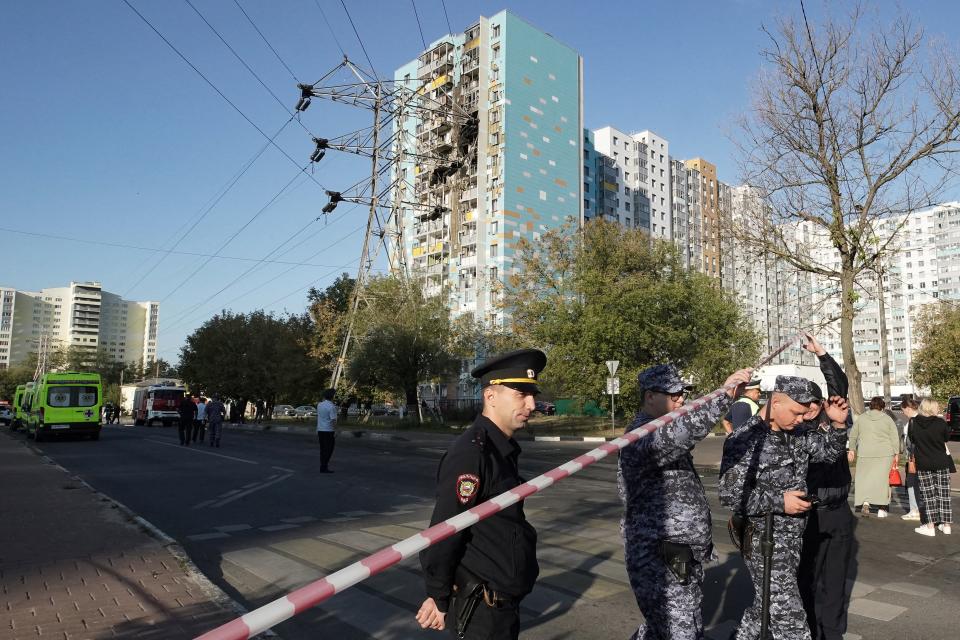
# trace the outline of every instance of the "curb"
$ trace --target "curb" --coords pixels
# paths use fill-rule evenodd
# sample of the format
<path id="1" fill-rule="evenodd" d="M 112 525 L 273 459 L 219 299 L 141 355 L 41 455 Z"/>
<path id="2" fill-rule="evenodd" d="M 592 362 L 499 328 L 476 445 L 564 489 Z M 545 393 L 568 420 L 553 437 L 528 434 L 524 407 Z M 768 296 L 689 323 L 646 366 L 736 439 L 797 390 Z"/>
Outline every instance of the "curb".
<path id="1" fill-rule="evenodd" d="M 231 597 L 202 573 L 179 543 L 166 533 L 122 503 L 98 490 L 81 478 L 57 463 L 51 458 L 29 443 L 22 444 L 46 463 L 58 469 L 89 490 L 96 496 L 111 505 L 161 543 L 179 562 L 190 579 L 194 581 L 211 601 L 224 609 L 232 611 L 241 617 L 250 611 Z M 269 629 L 261 633 L 263 637 L 282 638 L 277 633 Z"/>

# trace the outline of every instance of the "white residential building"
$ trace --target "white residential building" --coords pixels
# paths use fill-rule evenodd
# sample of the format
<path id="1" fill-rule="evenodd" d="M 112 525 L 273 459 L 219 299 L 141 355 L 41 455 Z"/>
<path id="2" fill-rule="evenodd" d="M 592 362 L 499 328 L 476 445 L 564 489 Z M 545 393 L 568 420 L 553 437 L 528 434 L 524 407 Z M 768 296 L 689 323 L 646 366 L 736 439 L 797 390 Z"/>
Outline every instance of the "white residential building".
<path id="1" fill-rule="evenodd" d="M 10 288 L 0 288 L 0 369 L 21 362 L 38 349 L 42 336 L 46 336 L 51 347 L 77 347 L 106 352 L 117 362 L 133 363 L 143 358 L 144 362 L 155 360 L 157 351 L 157 330 L 159 303 L 126 301 L 118 295 L 103 291 L 100 282 L 71 282 L 69 286 L 43 289 L 38 292 L 21 291 Z"/>

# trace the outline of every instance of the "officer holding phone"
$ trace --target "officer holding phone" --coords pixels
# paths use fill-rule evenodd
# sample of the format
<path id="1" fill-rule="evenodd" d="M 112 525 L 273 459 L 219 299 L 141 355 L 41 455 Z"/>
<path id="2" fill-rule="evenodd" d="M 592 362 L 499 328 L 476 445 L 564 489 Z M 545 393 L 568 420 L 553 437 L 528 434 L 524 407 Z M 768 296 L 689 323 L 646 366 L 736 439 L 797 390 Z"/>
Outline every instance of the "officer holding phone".
<path id="1" fill-rule="evenodd" d="M 777 630 L 778 637 L 790 640 L 807 640 L 811 638 L 798 587 L 797 574 L 806 515 L 816 498 L 808 494 L 806 480 L 809 462 L 830 462 L 845 454 L 847 405 L 843 398 L 833 396 L 823 405 L 831 427 L 825 430 L 796 431 L 817 398 L 813 383 L 804 378 L 778 375 L 771 399 L 762 411 L 733 433 L 725 442 L 719 486 L 720 502 L 746 523 L 741 548 L 754 585 L 754 601 L 744 614 L 736 635 L 737 640 L 754 640 L 759 637 L 762 620 L 763 566 L 764 559 L 761 546 L 765 515 L 772 514 L 773 542 L 771 568 L 769 627 Z"/>

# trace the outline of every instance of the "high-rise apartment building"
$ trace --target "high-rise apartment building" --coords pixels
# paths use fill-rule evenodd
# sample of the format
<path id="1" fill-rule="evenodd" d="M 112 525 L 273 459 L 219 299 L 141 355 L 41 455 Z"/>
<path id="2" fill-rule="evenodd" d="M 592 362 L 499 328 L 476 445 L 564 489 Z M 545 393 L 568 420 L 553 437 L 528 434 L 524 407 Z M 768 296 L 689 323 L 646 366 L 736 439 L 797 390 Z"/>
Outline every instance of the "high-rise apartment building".
<path id="1" fill-rule="evenodd" d="M 396 125 L 403 133 L 405 158 L 399 169 L 403 183 L 412 184 L 415 204 L 404 206 L 399 217 L 406 263 L 410 274 L 423 279 L 428 294 L 447 294 L 453 314 L 470 313 L 483 322 L 500 325 L 504 319 L 496 304 L 494 284 L 515 272 L 515 251 L 521 238 L 536 243 L 542 233 L 571 219 L 576 224 L 583 219 L 584 154 L 582 100 L 582 58 L 574 50 L 507 11 L 480 20 L 461 33 L 448 35 L 435 42 L 417 58 L 396 70 L 395 80 L 420 93 L 433 104 L 465 114 L 471 119 L 409 115 Z"/>
<path id="2" fill-rule="evenodd" d="M 19 363 L 38 350 L 42 337 L 47 337 L 49 348 L 64 347 L 75 347 L 108 353 L 117 362 L 133 363 L 142 358 L 146 362 L 156 359 L 159 303 L 125 301 L 118 295 L 103 291 L 99 282 L 71 282 L 67 287 L 47 288 L 37 292 L 20 291 L 10 288 L 0 288 L 0 368 Z"/>

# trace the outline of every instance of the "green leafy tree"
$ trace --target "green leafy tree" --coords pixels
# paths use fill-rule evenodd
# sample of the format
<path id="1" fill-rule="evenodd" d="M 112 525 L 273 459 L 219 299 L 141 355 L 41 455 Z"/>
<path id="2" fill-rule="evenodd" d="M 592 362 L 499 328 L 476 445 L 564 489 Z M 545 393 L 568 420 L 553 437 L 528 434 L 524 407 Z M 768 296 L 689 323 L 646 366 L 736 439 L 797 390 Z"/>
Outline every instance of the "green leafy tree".
<path id="1" fill-rule="evenodd" d="M 335 361 L 339 356 L 347 328 L 348 316 L 355 283 L 354 279 L 343 273 L 334 283 L 322 291 L 312 287 L 308 293 L 309 315 L 313 322 L 313 332 L 310 342 L 310 353 L 323 367 L 329 380 Z"/>
<path id="2" fill-rule="evenodd" d="M 441 296 L 426 298 L 418 282 L 387 276 L 372 279 L 366 286 L 356 320 L 354 332 L 356 342 L 349 353 L 347 374 L 351 382 L 371 388 L 402 395 L 405 399 L 411 416 L 417 416 L 417 387 L 419 383 L 436 381 L 457 372 L 459 360 L 456 350 L 456 341 L 451 325 L 450 316 Z"/>
<path id="3" fill-rule="evenodd" d="M 241 402 L 261 399 L 272 405 L 278 402 L 297 403 L 316 400 L 323 383 L 317 363 L 308 353 L 313 326 L 307 315 L 277 317 L 259 310 L 245 315 L 224 311 L 209 320 L 189 336 L 181 351 L 179 375 L 194 390 L 207 394 L 218 393 Z"/>
<path id="4" fill-rule="evenodd" d="M 545 349 L 550 360 L 542 378 L 543 386 L 557 395 L 592 399 L 602 404 L 610 401 L 605 394 L 606 360 L 619 360 L 622 396 L 617 406 L 632 411 L 638 407 L 636 376 L 644 367 L 663 362 L 675 363 L 697 386 L 699 391 L 712 391 L 736 368 L 750 365 L 758 358 L 760 338 L 733 298 L 719 287 L 717 280 L 684 269 L 673 244 L 652 240 L 639 230 L 628 230 L 604 221 L 590 221 L 578 232 L 571 222 L 544 234 L 537 246 L 521 240 L 517 252 L 518 273 L 511 275 L 501 290 L 500 303 L 512 319 L 512 333 L 525 345 Z"/>
<path id="5" fill-rule="evenodd" d="M 946 304 L 929 306 L 921 312 L 914 327 L 918 341 L 922 346 L 913 353 L 912 370 L 914 381 L 917 385 L 930 387 L 933 396 L 943 399 L 956 394 L 960 388 L 960 362 L 955 355 L 960 347 L 960 309 Z"/>

